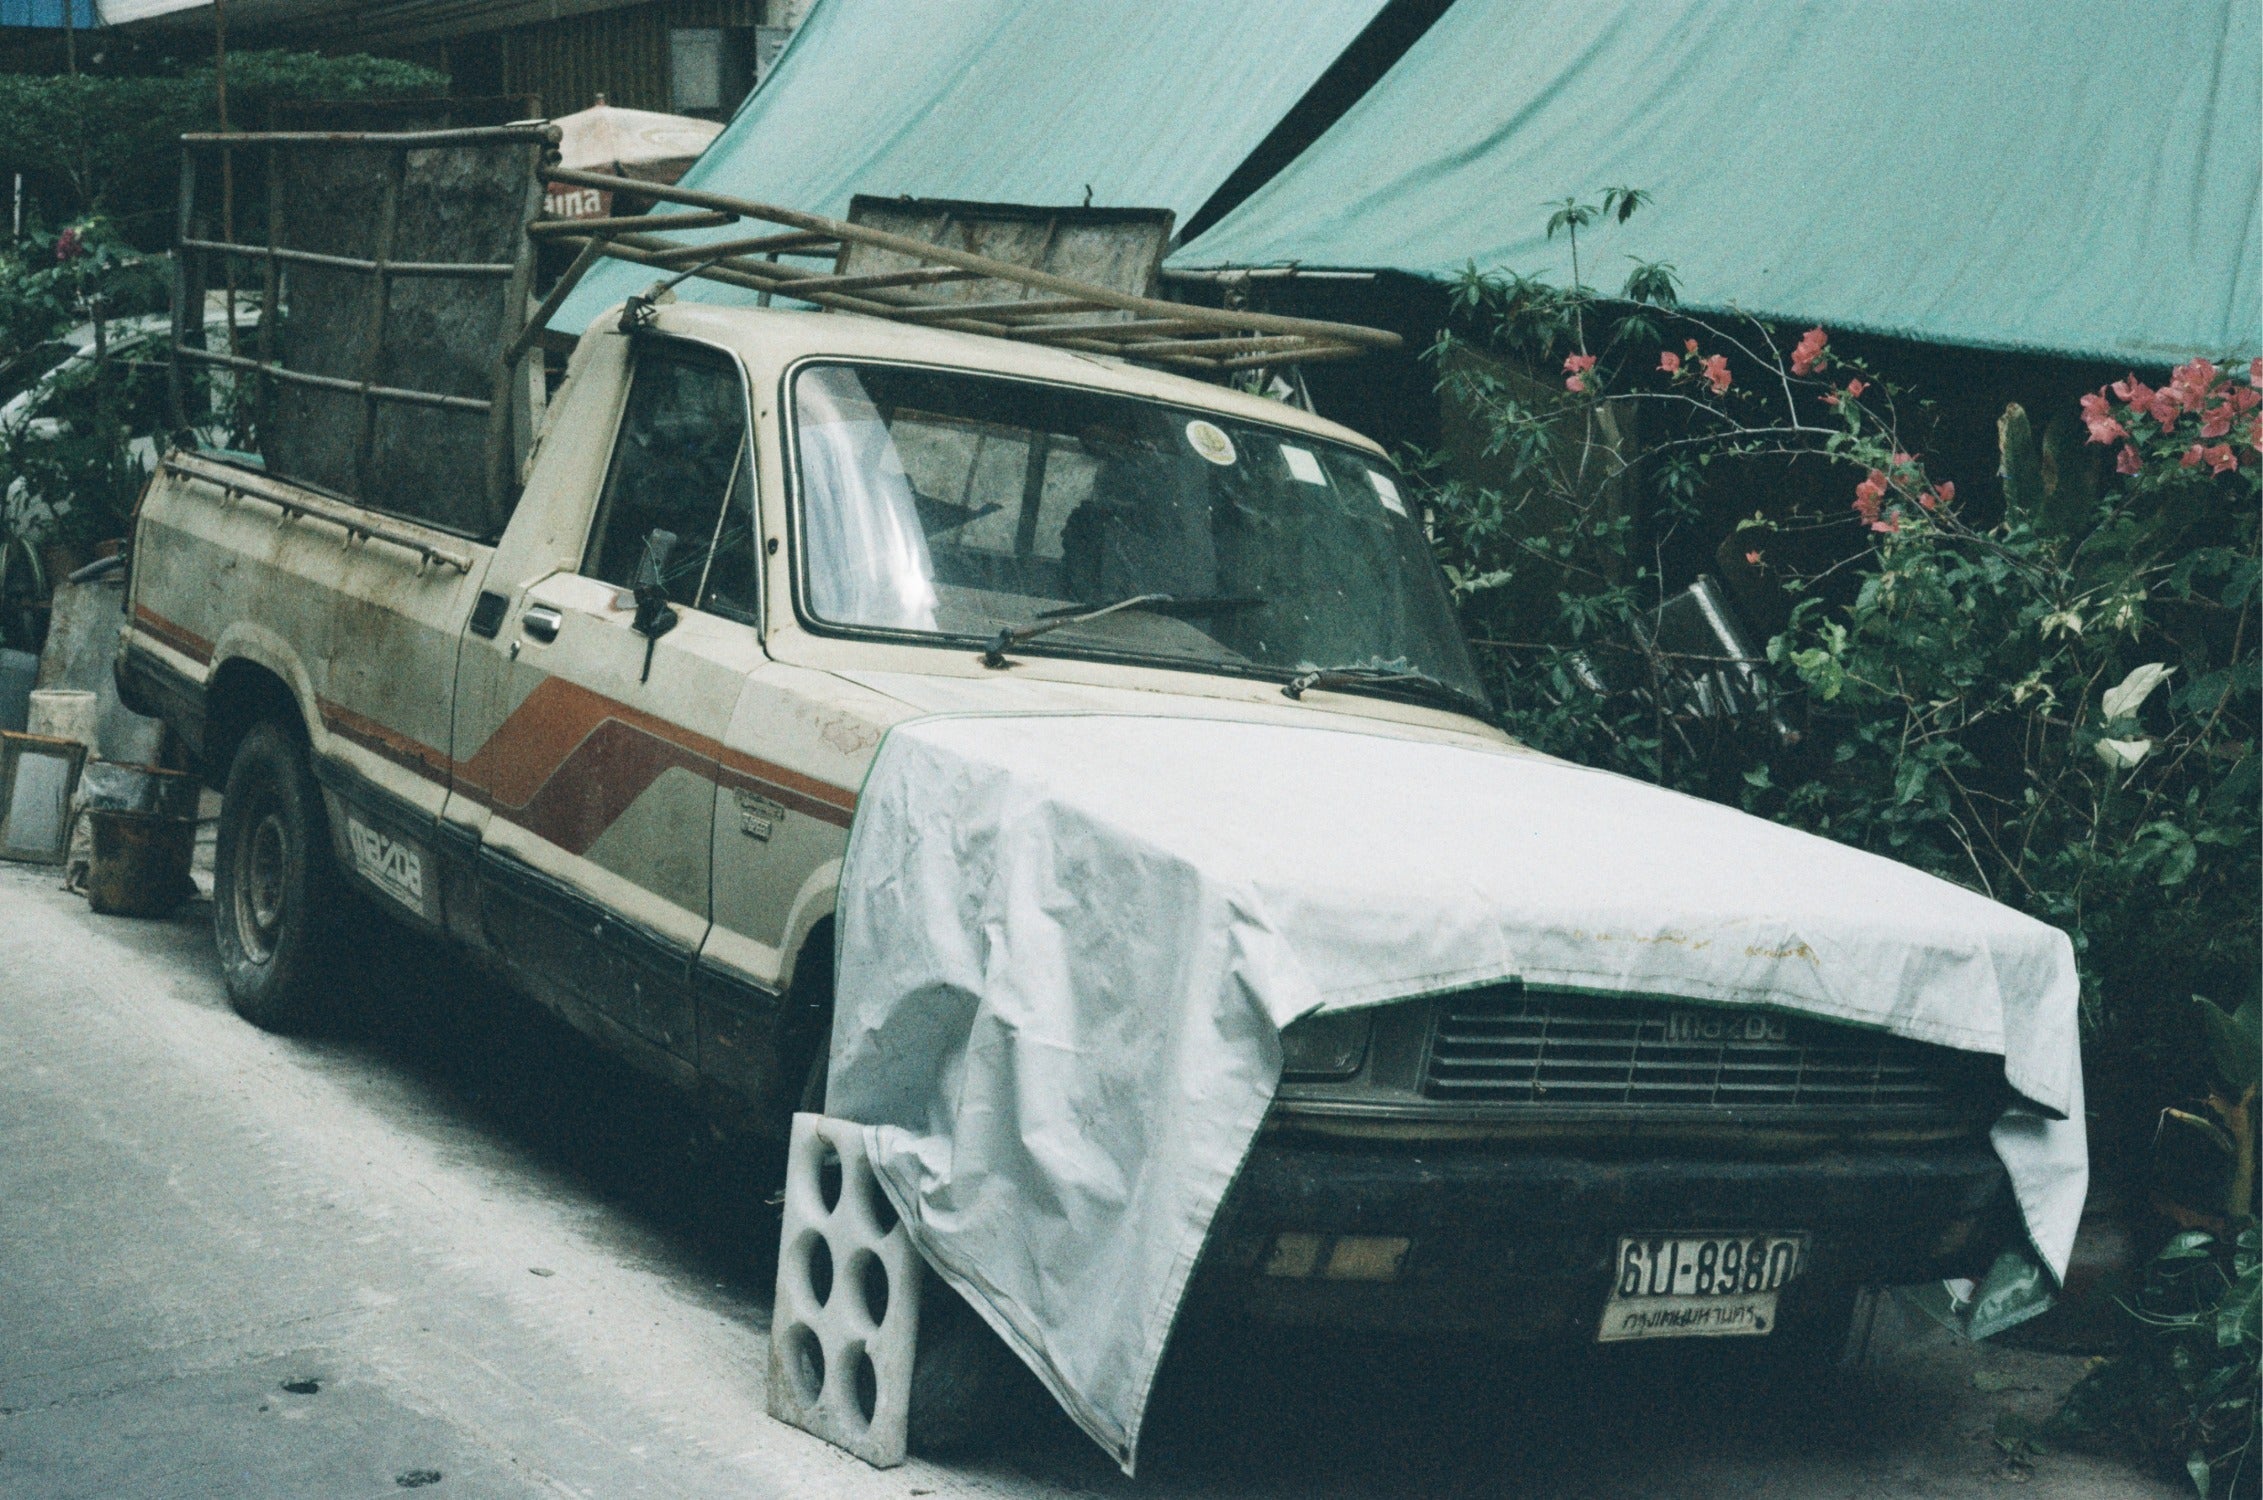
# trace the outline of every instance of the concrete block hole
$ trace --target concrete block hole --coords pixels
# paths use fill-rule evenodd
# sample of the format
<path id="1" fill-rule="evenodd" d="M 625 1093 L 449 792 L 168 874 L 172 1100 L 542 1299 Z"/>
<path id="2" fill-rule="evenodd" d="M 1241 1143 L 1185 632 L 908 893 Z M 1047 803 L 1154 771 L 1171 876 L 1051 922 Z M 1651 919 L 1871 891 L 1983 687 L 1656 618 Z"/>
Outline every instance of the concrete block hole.
<path id="1" fill-rule="evenodd" d="M 910 1240 L 865 1156 L 861 1126 L 813 1115 L 796 1115 L 790 1142 L 773 1321 L 769 1412 L 883 1468 L 900 1463 L 905 1455 L 909 1395 L 919 1311 L 920 1266 Z"/>

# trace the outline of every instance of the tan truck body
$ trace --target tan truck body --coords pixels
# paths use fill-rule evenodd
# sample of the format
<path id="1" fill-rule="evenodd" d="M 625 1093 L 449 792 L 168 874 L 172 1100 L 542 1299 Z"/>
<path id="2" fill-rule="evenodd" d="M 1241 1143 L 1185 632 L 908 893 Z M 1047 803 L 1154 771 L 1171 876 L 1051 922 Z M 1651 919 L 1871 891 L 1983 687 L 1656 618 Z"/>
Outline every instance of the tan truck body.
<path id="1" fill-rule="evenodd" d="M 341 866 L 379 904 L 496 958 L 522 987 L 637 1064 L 701 1094 L 721 1113 L 773 1126 L 799 1096 L 801 1057 L 781 1057 L 797 976 L 810 986 L 811 938 L 830 915 L 857 789 L 887 727 L 921 712 L 1075 708 L 1336 721 L 1395 735 L 1502 741 L 1476 718 L 1370 696 L 1315 691 L 1291 702 L 1278 682 L 1037 654 L 996 671 L 963 646 L 902 644 L 814 632 L 797 617 L 781 390 L 792 369 L 811 358 L 866 360 L 981 372 L 1159 400 L 1377 452 L 1358 435 L 1286 405 L 1116 361 L 852 316 L 668 304 L 634 337 L 601 318 L 578 344 L 505 531 L 492 545 L 424 527 L 199 457 L 175 457 L 158 473 L 139 510 L 119 675 L 132 698 L 165 714 L 196 745 L 216 782 L 248 725 L 281 712 L 302 730 Z M 623 589 L 582 572 L 640 338 L 717 350 L 740 372 L 749 424 L 761 579 L 751 619 L 683 608 L 679 626 L 646 645 Z"/>

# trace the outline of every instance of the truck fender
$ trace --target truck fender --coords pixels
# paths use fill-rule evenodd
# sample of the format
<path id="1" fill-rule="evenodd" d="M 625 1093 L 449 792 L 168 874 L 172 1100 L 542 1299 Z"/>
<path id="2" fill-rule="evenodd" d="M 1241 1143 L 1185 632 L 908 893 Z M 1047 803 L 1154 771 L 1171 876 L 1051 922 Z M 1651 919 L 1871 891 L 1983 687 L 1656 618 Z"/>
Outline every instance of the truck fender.
<path id="1" fill-rule="evenodd" d="M 270 717 L 294 724 L 305 742 L 318 754 L 328 738 L 314 709 L 316 695 L 310 676 L 289 644 L 271 630 L 245 621 L 230 625 L 215 644 L 211 672 L 206 684 L 203 757 L 208 780 L 224 779 L 237 744 L 254 724 Z"/>
<path id="2" fill-rule="evenodd" d="M 809 938 L 821 923 L 829 923 L 835 912 L 842 861 L 836 857 L 813 870 L 796 896 L 788 915 L 779 983 L 782 989 L 790 992 L 796 985 L 805 952 L 809 952 Z M 823 946 L 822 961 L 832 963 L 832 948 L 829 940 Z"/>

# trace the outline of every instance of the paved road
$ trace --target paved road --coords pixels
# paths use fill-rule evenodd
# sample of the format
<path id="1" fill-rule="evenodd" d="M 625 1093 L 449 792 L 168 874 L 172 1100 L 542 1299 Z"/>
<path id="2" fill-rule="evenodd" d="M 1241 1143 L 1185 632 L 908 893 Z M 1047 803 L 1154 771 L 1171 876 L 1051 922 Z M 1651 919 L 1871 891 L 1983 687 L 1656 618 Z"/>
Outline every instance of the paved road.
<path id="1" fill-rule="evenodd" d="M 306 1043 L 263 1036 L 231 1014 L 218 984 L 201 904 L 164 923 L 95 917 L 43 871 L 0 866 L 0 1497 L 375 1497 L 413 1488 L 455 1496 L 1430 1496 L 1922 1497 L 2039 1496 L 2177 1496 L 2177 1488 L 2096 1458 L 2051 1454 L 2009 1469 L 1990 1436 L 1999 1413 L 2042 1414 L 2079 1371 L 2079 1359 L 1887 1334 L 1869 1367 L 1831 1382 L 1768 1383 L 1702 1349 L 1635 1361 L 1535 1357 L 1431 1343 L 1185 1339 L 1163 1374 L 1138 1482 L 1126 1481 L 1057 1416 L 1031 1423 L 986 1463 L 875 1473 L 763 1415 L 768 1283 L 765 1213 L 674 1104 L 532 1010 L 413 943 L 387 944 L 371 980 L 387 1004 L 351 1038 Z"/>

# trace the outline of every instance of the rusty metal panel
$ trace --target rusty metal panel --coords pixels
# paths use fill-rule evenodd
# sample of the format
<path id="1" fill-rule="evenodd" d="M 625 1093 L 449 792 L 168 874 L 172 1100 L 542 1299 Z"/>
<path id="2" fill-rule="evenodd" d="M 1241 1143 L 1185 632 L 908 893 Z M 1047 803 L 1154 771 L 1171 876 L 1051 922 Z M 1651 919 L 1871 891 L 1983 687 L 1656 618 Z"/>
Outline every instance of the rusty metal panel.
<path id="1" fill-rule="evenodd" d="M 405 150 L 379 146 L 345 146 L 278 152 L 279 248 L 370 260 L 507 264 L 518 260 L 540 148 L 524 141 Z M 518 332 L 520 283 L 509 277 L 378 276 L 366 271 L 288 263 L 284 270 L 274 349 L 284 369 L 484 401 L 496 394 L 495 358 Z M 278 382 L 262 432 L 262 451 L 271 472 L 350 497 L 377 508 L 475 536 L 491 534 L 502 520 L 484 482 L 489 468 L 490 418 L 482 412 L 367 402 L 357 393 Z"/>
<path id="2" fill-rule="evenodd" d="M 1156 296 L 1160 264 L 1170 242 L 1175 217 L 1170 209 L 1051 207 L 934 199 L 890 198 L 859 194 L 852 198 L 847 221 L 1139 296 Z M 975 279 L 938 284 L 925 293 L 930 300 L 975 303 L 1028 300 L 1042 295 L 1025 286 L 999 279 Z M 903 254 L 849 241 L 843 245 L 837 272 L 850 275 L 881 274 L 909 269 L 920 263 Z M 1131 313 L 1080 313 L 1079 321 L 1130 319 Z"/>

